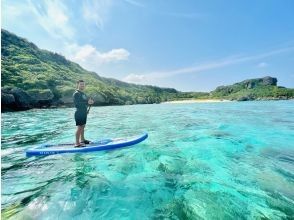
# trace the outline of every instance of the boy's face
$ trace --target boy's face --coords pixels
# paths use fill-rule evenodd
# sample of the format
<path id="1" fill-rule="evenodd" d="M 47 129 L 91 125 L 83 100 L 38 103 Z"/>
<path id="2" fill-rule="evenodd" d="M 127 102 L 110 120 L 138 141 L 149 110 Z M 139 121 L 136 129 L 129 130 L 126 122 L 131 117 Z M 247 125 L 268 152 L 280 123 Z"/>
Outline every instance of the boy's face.
<path id="1" fill-rule="evenodd" d="M 78 90 L 84 90 L 85 86 L 85 83 L 83 82 L 79 82 L 78 85 Z"/>

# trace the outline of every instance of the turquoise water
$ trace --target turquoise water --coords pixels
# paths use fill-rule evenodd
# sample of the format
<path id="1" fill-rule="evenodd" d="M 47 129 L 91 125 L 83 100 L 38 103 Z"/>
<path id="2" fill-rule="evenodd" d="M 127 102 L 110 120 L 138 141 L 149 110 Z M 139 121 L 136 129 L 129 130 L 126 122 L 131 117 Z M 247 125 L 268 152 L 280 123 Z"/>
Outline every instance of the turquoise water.
<path id="1" fill-rule="evenodd" d="M 104 107 L 92 108 L 89 116 L 86 137 L 92 140 L 111 137 L 120 137 L 139 134 L 146 130 L 149 134 L 149 139 L 133 147 L 113 151 L 82 154 L 68 154 L 25 158 L 25 150 L 39 144 L 49 142 L 55 143 L 73 141 L 75 128 L 73 119 L 74 109 L 51 109 L 2 114 L 2 177 L 2 217 L 14 219 L 171 219 L 292 219 L 294 214 L 294 101 L 269 101 L 265 102 L 244 102 L 208 103 L 144 105 Z"/>

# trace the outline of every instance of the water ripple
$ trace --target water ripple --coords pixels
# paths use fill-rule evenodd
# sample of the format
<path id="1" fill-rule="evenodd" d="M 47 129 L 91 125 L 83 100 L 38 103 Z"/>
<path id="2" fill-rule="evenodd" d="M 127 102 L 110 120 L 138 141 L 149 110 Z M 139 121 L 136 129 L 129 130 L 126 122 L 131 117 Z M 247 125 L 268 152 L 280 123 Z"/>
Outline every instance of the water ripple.
<path id="1" fill-rule="evenodd" d="M 148 139 L 135 147 L 113 151 L 84 154 L 69 154 L 26 158 L 24 150 L 48 141 L 56 143 L 74 141 L 75 126 L 73 119 L 73 109 L 52 109 L 10 113 L 3 113 L 1 122 L 2 130 L 1 147 L 2 171 L 2 219 L 9 219 L 127 219 L 291 219 L 294 215 L 294 171 L 293 101 L 282 102 L 210 103 L 171 105 L 140 105 L 91 108 L 86 131 L 87 138 L 95 140 L 105 138 L 132 135 L 146 131 L 150 134 Z"/>

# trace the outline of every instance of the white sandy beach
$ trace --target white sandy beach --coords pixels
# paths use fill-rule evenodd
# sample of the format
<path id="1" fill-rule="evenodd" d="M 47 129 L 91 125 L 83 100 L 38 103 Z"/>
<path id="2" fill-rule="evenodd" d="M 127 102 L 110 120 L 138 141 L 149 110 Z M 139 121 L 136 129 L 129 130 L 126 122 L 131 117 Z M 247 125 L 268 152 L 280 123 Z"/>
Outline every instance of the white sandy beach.
<path id="1" fill-rule="evenodd" d="M 218 99 L 189 99 L 187 100 L 170 101 L 164 102 L 163 101 L 164 105 L 166 103 L 173 104 L 177 104 L 192 103 L 208 103 L 223 102 L 231 102 L 230 100 Z"/>

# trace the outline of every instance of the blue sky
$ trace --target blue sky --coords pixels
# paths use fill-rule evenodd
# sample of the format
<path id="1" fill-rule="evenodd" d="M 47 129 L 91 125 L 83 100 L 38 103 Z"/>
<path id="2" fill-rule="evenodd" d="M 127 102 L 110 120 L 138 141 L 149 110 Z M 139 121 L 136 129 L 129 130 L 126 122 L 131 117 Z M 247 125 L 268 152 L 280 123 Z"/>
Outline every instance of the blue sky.
<path id="1" fill-rule="evenodd" d="M 250 78 L 255 78 L 270 75 L 278 78 L 278 85 L 294 88 L 294 0 L 217 0 L 211 1 L 185 0 L 181 1 L 175 0 L 86 0 L 82 1 L 68 0 L 2 0 L 2 28 L 26 38 L 41 48 L 60 53 L 69 59 L 80 64 L 84 68 L 95 72 L 102 76 L 139 84 L 147 84 L 175 88 L 181 91 L 210 91 L 221 85 L 227 85 Z"/>

